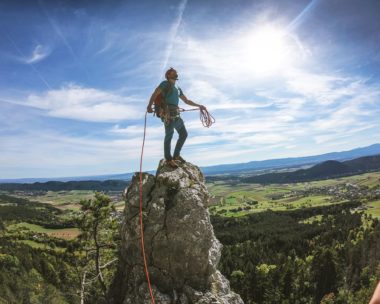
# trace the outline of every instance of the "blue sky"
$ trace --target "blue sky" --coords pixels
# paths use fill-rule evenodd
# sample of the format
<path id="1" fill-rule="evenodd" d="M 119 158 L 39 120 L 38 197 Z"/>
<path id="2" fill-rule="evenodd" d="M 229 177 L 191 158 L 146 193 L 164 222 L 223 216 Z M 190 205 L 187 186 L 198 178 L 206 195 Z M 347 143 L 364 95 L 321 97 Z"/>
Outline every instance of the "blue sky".
<path id="1" fill-rule="evenodd" d="M 217 120 L 211 128 L 202 127 L 197 112 L 186 112 L 183 116 L 189 135 L 182 152 L 184 158 L 201 166 L 294 156 L 302 156 L 345 150 L 380 142 L 380 34 L 379 1 L 334 0 L 244 1 L 211 0 L 207 1 L 194 0 L 118 1 L 0 1 L 0 178 L 77 176 L 138 171 L 145 109 L 153 90 L 163 79 L 163 72 L 171 65 L 178 70 L 180 87 L 188 98 L 206 106 Z M 160 120 L 149 115 L 144 163 L 144 170 L 155 169 L 163 154 L 164 129 Z"/>

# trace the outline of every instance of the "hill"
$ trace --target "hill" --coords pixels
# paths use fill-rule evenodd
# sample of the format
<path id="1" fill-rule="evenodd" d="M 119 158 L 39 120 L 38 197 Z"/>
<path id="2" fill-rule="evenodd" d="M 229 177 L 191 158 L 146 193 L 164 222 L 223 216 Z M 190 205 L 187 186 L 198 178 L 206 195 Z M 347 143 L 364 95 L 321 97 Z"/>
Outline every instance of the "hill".
<path id="1" fill-rule="evenodd" d="M 242 182 L 257 183 L 289 183 L 310 181 L 351 175 L 368 172 L 376 170 L 380 170 L 380 153 L 379 155 L 362 157 L 347 161 L 342 162 L 331 160 L 326 161 L 307 169 L 302 169 L 291 172 L 271 173 L 253 176 L 241 179 Z"/>
<path id="2" fill-rule="evenodd" d="M 296 167 L 315 164 L 329 160 L 334 160 L 343 161 L 360 157 L 380 154 L 380 144 L 374 144 L 369 146 L 354 149 L 346 151 L 328 153 L 319 155 L 276 159 L 271 159 L 259 161 L 252 161 L 245 163 L 226 164 L 213 166 L 201 167 L 202 171 L 207 175 L 230 173 L 237 173 L 257 171 L 263 170 L 284 168 L 291 167 Z"/>
<path id="3" fill-rule="evenodd" d="M 101 181 L 89 180 L 87 181 L 70 181 L 66 182 L 56 181 L 41 182 L 29 183 L 0 183 L 0 190 L 9 191 L 17 191 L 15 190 L 24 191 L 59 191 L 82 190 L 112 191 L 122 191 L 126 186 L 129 182 L 122 180 L 111 180 Z"/>

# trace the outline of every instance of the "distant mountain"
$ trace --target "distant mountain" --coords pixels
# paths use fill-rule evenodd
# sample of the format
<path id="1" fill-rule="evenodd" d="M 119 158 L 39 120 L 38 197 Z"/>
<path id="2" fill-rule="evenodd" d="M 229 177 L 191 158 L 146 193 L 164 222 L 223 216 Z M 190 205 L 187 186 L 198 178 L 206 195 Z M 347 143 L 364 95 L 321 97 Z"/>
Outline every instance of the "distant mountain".
<path id="1" fill-rule="evenodd" d="M 82 190 L 112 191 L 121 191 L 125 189 L 129 182 L 124 180 L 112 180 L 100 181 L 89 180 L 85 181 L 69 181 L 65 182 L 57 181 L 39 182 L 29 183 L 0 183 L 0 190 L 11 191 L 19 190 L 24 191 L 59 191 Z"/>
<path id="2" fill-rule="evenodd" d="M 376 170 L 380 170 L 380 155 L 368 156 L 342 162 L 331 160 L 326 161 L 307 169 L 302 169 L 291 172 L 270 173 L 243 178 L 239 181 L 253 183 L 261 183 L 265 184 L 270 183 L 288 183 L 301 182 L 325 179 L 358 174 Z"/>
<path id="3" fill-rule="evenodd" d="M 66 177 L 34 178 L 27 178 L 5 179 L 0 179 L 0 183 L 28 183 L 43 182 L 56 181 L 60 182 L 77 181 L 94 181 L 117 180 L 131 180 L 132 176 L 133 176 L 134 172 L 130 172 L 132 173 L 112 174 L 107 175 L 85 176 Z M 150 172 L 152 171 L 147 171 Z"/>
<path id="4" fill-rule="evenodd" d="M 237 173 L 257 173 L 263 170 L 290 168 L 305 166 L 310 166 L 328 160 L 334 160 L 343 161 L 360 157 L 365 156 L 380 154 L 380 144 L 375 144 L 368 146 L 354 149 L 349 151 L 335 152 L 318 155 L 303 157 L 284 158 L 278 159 L 273 159 L 258 161 L 251 161 L 246 163 L 224 164 L 212 166 L 206 166 L 200 168 L 205 175 L 210 175 Z M 100 181 L 111 180 L 130 180 L 134 173 L 133 171 L 129 173 L 89 176 L 70 177 L 50 178 L 32 178 L 10 179 L 0 179 L 0 183 L 28 183 L 53 181 L 60 181 L 64 182 L 69 181 L 77 181 L 96 180 Z M 147 172 L 150 173 L 155 174 L 155 169 Z"/>
<path id="5" fill-rule="evenodd" d="M 245 163 L 228 164 L 212 166 L 202 167 L 202 171 L 207 175 L 211 175 L 227 173 L 236 173 L 251 172 L 269 169 L 278 169 L 290 167 L 297 167 L 305 165 L 311 165 L 330 160 L 334 160 L 343 161 L 364 156 L 380 154 L 380 144 L 375 144 L 365 147 L 357 148 L 352 150 L 339 152 L 335 152 L 318 155 L 303 157 L 284 158 L 278 159 L 273 159 L 258 161 L 252 161 Z"/>

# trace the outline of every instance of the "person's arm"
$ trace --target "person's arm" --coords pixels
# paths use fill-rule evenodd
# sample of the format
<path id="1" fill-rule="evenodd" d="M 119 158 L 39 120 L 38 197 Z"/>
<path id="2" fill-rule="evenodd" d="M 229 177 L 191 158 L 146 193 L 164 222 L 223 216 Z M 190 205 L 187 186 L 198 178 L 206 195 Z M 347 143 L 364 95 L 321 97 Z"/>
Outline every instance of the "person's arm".
<path id="1" fill-rule="evenodd" d="M 190 100 L 183 94 L 179 96 L 185 103 L 189 105 L 198 107 L 202 109 L 206 109 L 206 107 L 202 105 L 196 103 Z"/>
<path id="2" fill-rule="evenodd" d="M 380 281 L 377 286 L 369 303 L 370 304 L 380 304 Z"/>
<path id="3" fill-rule="evenodd" d="M 154 101 L 159 94 L 161 94 L 162 91 L 160 87 L 157 87 L 153 93 L 150 99 L 149 103 L 147 107 L 147 111 L 148 113 L 152 113 L 153 111 L 152 104 L 153 106 Z"/>

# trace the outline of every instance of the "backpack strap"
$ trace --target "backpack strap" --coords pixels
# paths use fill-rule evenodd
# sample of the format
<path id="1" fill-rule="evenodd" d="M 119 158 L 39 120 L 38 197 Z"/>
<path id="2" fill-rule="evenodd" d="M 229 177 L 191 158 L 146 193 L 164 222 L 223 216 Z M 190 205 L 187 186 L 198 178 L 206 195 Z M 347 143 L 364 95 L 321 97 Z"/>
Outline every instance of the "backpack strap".
<path id="1" fill-rule="evenodd" d="M 172 91 L 172 87 L 173 87 L 169 80 L 168 81 L 167 87 L 166 85 L 164 92 L 165 94 L 164 96 L 166 100 L 167 95 Z"/>
<path id="2" fill-rule="evenodd" d="M 169 110 L 166 108 L 168 107 L 166 101 L 167 96 L 171 93 L 173 85 L 172 85 L 169 80 L 168 83 L 164 90 L 164 95 L 162 101 L 163 104 L 161 105 L 164 107 L 165 111 Z"/>

